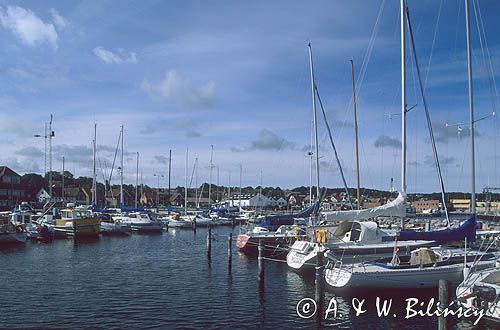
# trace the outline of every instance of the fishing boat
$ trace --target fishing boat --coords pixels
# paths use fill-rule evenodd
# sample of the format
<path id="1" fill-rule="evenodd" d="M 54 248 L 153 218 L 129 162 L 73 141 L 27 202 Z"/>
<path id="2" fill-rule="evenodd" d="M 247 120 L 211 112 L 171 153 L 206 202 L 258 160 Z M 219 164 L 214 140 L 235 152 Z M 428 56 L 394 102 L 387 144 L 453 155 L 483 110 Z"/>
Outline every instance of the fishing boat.
<path id="1" fill-rule="evenodd" d="M 74 237 L 72 238 L 98 237 L 100 230 L 100 222 L 98 217 L 92 214 L 90 210 L 83 208 L 71 208 L 61 210 L 61 217 L 54 220 L 54 227 L 55 237 L 57 238 Z"/>
<path id="2" fill-rule="evenodd" d="M 20 244 L 25 243 L 27 239 L 27 235 L 25 230 L 22 225 L 15 225 L 10 221 L 9 217 L 9 213 L 2 213 L 0 216 L 0 246 L 7 245 L 16 244 Z"/>
<path id="3" fill-rule="evenodd" d="M 130 225 L 132 232 L 141 233 L 162 233 L 162 226 L 158 222 L 151 219 L 148 213 L 144 212 L 131 212 L 129 213 L 122 213 L 122 219 L 121 221 L 123 224 Z"/>
<path id="4" fill-rule="evenodd" d="M 437 287 L 440 279 L 446 280 L 455 286 L 463 280 L 463 269 L 467 268 L 476 271 L 494 267 L 497 259 L 493 253 L 487 253 L 476 251 L 467 252 L 460 249 L 447 249 L 439 247 L 430 248 L 424 247 L 411 252 L 410 256 L 400 256 L 396 254 L 392 257 L 350 265 L 346 265 L 339 261 L 328 263 L 325 270 L 325 280 L 329 287 L 336 289 L 343 288 L 410 288 Z"/>
<path id="5" fill-rule="evenodd" d="M 22 202 L 21 204 L 15 207 L 12 211 L 9 216 L 10 218 L 10 222 L 15 226 L 19 225 L 23 227 L 26 232 L 28 239 L 38 239 L 40 231 L 40 227 L 33 221 L 36 216 L 35 211 L 27 202 Z"/>
<path id="6" fill-rule="evenodd" d="M 467 309 L 471 309 L 475 311 L 483 311 L 485 318 L 496 322 L 500 322 L 500 267 L 497 263 L 496 267 L 495 267 L 469 273 L 462 283 L 456 288 L 456 295 L 460 305 Z"/>

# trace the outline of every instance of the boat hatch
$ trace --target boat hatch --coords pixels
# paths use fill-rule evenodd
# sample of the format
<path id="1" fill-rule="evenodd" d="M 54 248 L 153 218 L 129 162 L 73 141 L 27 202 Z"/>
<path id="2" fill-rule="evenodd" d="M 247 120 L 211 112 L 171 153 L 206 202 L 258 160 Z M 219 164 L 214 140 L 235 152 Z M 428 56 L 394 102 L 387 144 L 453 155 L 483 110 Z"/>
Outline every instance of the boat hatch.
<path id="1" fill-rule="evenodd" d="M 410 261 L 410 265 L 421 265 L 434 264 L 442 261 L 442 256 L 437 253 L 434 251 L 428 248 L 421 248 L 411 252 Z"/>
<path id="2" fill-rule="evenodd" d="M 304 254 L 308 254 L 313 248 L 312 244 L 310 242 L 304 241 L 297 241 L 294 245 L 294 250 L 299 253 Z"/>

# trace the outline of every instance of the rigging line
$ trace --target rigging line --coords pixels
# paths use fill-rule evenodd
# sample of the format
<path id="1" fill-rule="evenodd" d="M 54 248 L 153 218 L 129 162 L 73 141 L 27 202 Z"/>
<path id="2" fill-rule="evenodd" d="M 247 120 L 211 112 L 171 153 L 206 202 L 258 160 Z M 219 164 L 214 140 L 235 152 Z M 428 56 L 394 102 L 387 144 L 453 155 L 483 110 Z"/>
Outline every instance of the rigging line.
<path id="1" fill-rule="evenodd" d="M 483 43 L 483 37 L 485 40 L 485 36 L 483 36 L 482 32 L 480 27 L 478 14 L 476 6 L 476 1 L 473 1 L 473 7 L 476 19 L 476 26 L 479 36 L 479 38 L 484 65 L 487 69 L 489 74 L 489 67 L 487 63 L 487 57 L 485 53 L 485 46 Z M 493 97 L 493 91 L 492 76 L 488 77 L 488 86 Z M 493 98 L 491 99 L 492 105 L 492 107 L 495 111 L 495 99 Z"/>
<path id="2" fill-rule="evenodd" d="M 369 42 L 365 54 L 360 71 L 359 71 L 356 83 L 356 89 L 359 100 L 361 92 L 366 72 L 371 56 L 376 38 L 379 30 L 381 18 L 387 2 L 387 0 L 383 0 L 380 6 L 375 23 L 373 27 Z M 350 102 L 347 108 L 351 108 L 353 100 L 351 96 Z"/>
<path id="3" fill-rule="evenodd" d="M 117 157 L 118 151 L 120 144 L 120 143 L 122 136 L 121 136 L 122 134 L 120 130 L 119 138 L 118 139 L 117 146 L 115 150 L 115 153 L 112 165 L 110 172 L 109 180 L 110 188 L 111 190 L 111 181 L 114 168 L 115 162 Z"/>
<path id="4" fill-rule="evenodd" d="M 430 70 L 432 60 L 435 44 L 438 28 L 440 20 L 441 12 L 442 10 L 443 0 L 441 0 L 440 3 L 438 14 L 436 22 L 436 26 L 434 32 L 432 44 L 430 54 L 429 60 L 428 62 L 426 76 L 424 81 L 424 85 L 427 86 L 427 82 Z"/>
<path id="5" fill-rule="evenodd" d="M 106 182 L 105 174 L 102 166 L 101 159 L 98 155 L 98 157 L 99 167 L 101 168 L 101 172 L 103 179 L 104 182 Z"/>
<path id="6" fill-rule="evenodd" d="M 498 105 L 500 104 L 496 83 L 495 76 L 493 70 L 492 64 L 491 57 L 489 50 L 486 34 L 484 27 L 482 15 L 479 3 L 477 3 L 477 10 L 479 15 L 479 19 L 481 24 L 482 31 L 484 39 L 485 46 L 489 65 L 490 77 L 493 83 L 494 93 L 494 97 L 496 100 Z"/>
<path id="7" fill-rule="evenodd" d="M 346 181 L 344 174 L 337 152 L 333 139 L 328 121 L 326 115 L 321 99 L 319 93 L 316 82 L 314 85 L 315 92 L 318 98 L 318 99 L 325 123 L 333 149 L 334 153 L 339 169 L 344 185 L 347 197 L 350 205 L 354 211 L 354 207 L 351 199 Z"/>
<path id="8" fill-rule="evenodd" d="M 438 173 L 441 188 L 441 192 L 447 223 L 450 227 L 450 223 L 448 211 L 446 204 L 444 183 L 442 178 L 440 165 L 435 142 L 430 115 L 428 110 L 427 101 L 425 95 L 423 84 L 421 77 L 416 50 L 412 27 L 410 19 L 409 9 L 410 8 L 406 7 L 406 12 L 408 29 L 409 31 L 411 44 L 413 52 L 413 57 L 417 73 L 419 79 L 419 83 L 422 99 L 424 106 L 429 133 L 432 144 L 433 150 L 433 154 Z"/>

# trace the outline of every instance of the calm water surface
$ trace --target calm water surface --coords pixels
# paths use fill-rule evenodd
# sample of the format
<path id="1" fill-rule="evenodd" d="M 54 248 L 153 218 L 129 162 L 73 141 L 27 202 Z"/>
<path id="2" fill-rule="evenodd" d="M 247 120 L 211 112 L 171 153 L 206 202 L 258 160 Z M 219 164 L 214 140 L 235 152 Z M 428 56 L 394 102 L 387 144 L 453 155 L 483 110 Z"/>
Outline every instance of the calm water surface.
<path id="1" fill-rule="evenodd" d="M 129 237 L 103 237 L 99 240 L 87 242 L 75 242 L 71 240 L 58 240 L 48 244 L 29 242 L 23 246 L 0 249 L 0 287 L 1 307 L 0 328 L 47 328 L 252 328 L 284 329 L 299 328 L 309 329 L 324 328 L 387 329 L 436 329 L 438 319 L 429 317 L 416 317 L 405 320 L 405 298 L 416 297 L 426 302 L 438 293 L 433 291 L 395 292 L 350 292 L 335 296 L 328 292 L 325 297 L 326 305 L 334 296 L 338 305 L 337 318 L 330 317 L 327 321 L 316 318 L 302 319 L 296 315 L 296 304 L 303 298 L 315 296 L 314 277 L 300 275 L 289 270 L 285 263 L 266 261 L 264 286 L 259 285 L 256 259 L 241 254 L 233 246 L 232 267 L 228 272 L 227 237 L 231 231 L 236 239 L 237 229 L 219 227 L 213 230 L 212 256 L 209 263 L 206 252 L 206 229 L 198 229 L 196 233 L 184 230 L 171 230 L 160 235 L 133 235 Z M 375 296 L 393 300 L 392 310 L 398 317 L 376 317 Z M 352 298 L 365 299 L 364 308 L 367 312 L 357 316 L 351 305 Z M 450 320 L 453 328 L 473 329 L 472 322 Z M 482 323 L 478 328 L 495 328 Z"/>

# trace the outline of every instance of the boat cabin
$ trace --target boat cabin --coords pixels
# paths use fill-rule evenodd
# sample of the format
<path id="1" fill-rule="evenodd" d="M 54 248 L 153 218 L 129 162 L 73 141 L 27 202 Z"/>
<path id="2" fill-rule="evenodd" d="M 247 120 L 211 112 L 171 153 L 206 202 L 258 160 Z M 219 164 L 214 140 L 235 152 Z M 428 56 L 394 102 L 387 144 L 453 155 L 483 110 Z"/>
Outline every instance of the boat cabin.
<path id="1" fill-rule="evenodd" d="M 337 228 L 333 234 L 336 237 L 340 238 L 344 243 L 350 242 L 361 243 L 379 243 L 384 241 L 384 237 L 389 237 L 390 235 L 383 231 L 379 228 L 377 223 L 372 221 L 361 222 L 355 221 L 347 221 L 341 223 Z"/>
<path id="2" fill-rule="evenodd" d="M 66 220 L 81 219 L 88 218 L 92 218 L 92 214 L 90 211 L 86 210 L 65 209 L 64 209 L 62 210 L 61 211 L 61 218 Z"/>

